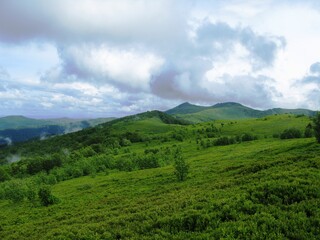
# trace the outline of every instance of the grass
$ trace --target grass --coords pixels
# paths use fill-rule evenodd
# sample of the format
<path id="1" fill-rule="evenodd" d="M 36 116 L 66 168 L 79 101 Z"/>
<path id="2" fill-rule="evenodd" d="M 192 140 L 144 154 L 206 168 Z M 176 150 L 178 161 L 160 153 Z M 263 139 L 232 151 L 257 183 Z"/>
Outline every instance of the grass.
<path id="1" fill-rule="evenodd" d="M 84 177 L 63 182 L 54 186 L 54 194 L 61 199 L 61 203 L 48 207 L 35 207 L 26 202 L 15 205 L 7 202 L 1 202 L 1 239 L 85 239 L 126 238 L 130 239 L 169 238 L 181 239 L 226 238 L 262 238 L 271 235 L 273 239 L 297 236 L 307 239 L 315 239 L 320 227 L 320 211 L 312 212 L 312 217 L 308 216 L 308 211 L 312 211 L 320 202 L 320 198 L 313 190 L 320 190 L 319 158 L 320 148 L 312 140 L 298 139 L 300 140 L 265 140 L 235 145 L 209 148 L 196 153 L 190 148 L 186 148 L 184 153 L 190 165 L 190 174 L 186 182 L 179 183 L 174 178 L 172 166 L 131 172 L 115 172 L 105 176 L 99 174 L 96 178 Z M 276 200 L 266 204 L 250 196 L 251 192 L 256 193 L 269 188 L 277 186 L 282 186 L 284 191 L 293 188 L 301 189 L 310 188 L 312 193 L 287 205 L 284 199 L 290 197 L 289 193 L 282 198 L 275 189 Z"/>
<path id="2" fill-rule="evenodd" d="M 265 117 L 263 118 L 251 119 L 227 121 L 219 120 L 214 123 L 219 124 L 223 123 L 225 125 L 221 128 L 224 135 L 235 135 L 243 133 L 251 133 L 257 135 L 261 137 L 271 137 L 275 134 L 283 132 L 285 129 L 294 127 L 301 130 L 303 132 L 306 126 L 311 120 L 307 117 L 298 117 L 294 115 L 284 114 L 286 115 L 277 115 Z"/>
<path id="3" fill-rule="evenodd" d="M 316 143 L 314 138 L 283 140 L 272 138 L 273 133 L 280 132 L 289 127 L 294 127 L 303 130 L 310 120 L 305 117 L 298 118 L 290 115 L 282 115 L 258 119 L 230 121 L 218 121 L 188 126 L 164 125 L 157 118 L 145 119 L 139 122 L 116 126 L 114 131 L 121 132 L 137 130 L 153 136 L 171 135 L 175 131 L 186 135 L 183 141 L 173 140 L 162 142 L 156 138 L 147 143 L 135 143 L 127 147 L 132 152 L 142 153 L 146 148 L 169 147 L 181 147 L 182 155 L 190 165 L 189 174 L 186 181 L 178 182 L 173 174 L 174 170 L 172 165 L 156 168 L 126 172 L 111 170 L 108 174 L 100 173 L 95 176 L 82 177 L 60 182 L 53 186 L 53 194 L 60 199 L 60 203 L 47 207 L 40 206 L 26 201 L 14 204 L 8 201 L 0 200 L 0 239 L 217 239 L 319 239 L 320 231 L 320 211 L 318 207 L 320 203 L 320 145 Z M 222 131 L 218 134 L 232 136 L 249 132 L 258 135 L 258 140 L 225 146 L 202 148 L 196 143 L 197 131 L 213 125 Z M 121 151 L 117 157 L 126 156 Z"/>
<path id="4" fill-rule="evenodd" d="M 163 123 L 160 119 L 156 117 L 152 117 L 152 118 L 140 120 L 141 121 L 128 122 L 124 123 L 122 122 L 116 123 L 113 127 L 115 133 L 121 133 L 126 131 L 137 132 L 141 132 L 145 134 L 150 134 L 165 133 L 173 130 L 180 126 L 179 125 L 175 125 L 163 124 Z"/>

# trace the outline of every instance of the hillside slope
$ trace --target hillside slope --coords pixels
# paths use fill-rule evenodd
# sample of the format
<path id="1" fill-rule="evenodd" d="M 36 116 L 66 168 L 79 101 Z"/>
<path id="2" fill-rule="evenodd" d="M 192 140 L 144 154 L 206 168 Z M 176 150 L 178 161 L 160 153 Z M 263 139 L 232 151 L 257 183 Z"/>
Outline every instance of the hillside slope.
<path id="1" fill-rule="evenodd" d="M 37 119 L 29 118 L 22 116 L 8 116 L 4 117 L 0 117 L 0 130 L 11 129 L 16 129 L 37 128 L 47 126 L 51 126 L 56 125 L 54 126 L 70 127 L 74 126 L 74 127 L 86 124 L 90 126 L 94 126 L 108 121 L 114 120 L 116 118 L 107 118 L 85 119 L 73 119 L 67 118 L 45 119 Z"/>
<path id="2" fill-rule="evenodd" d="M 179 129 L 188 124 L 189 123 L 183 120 L 179 120 L 172 116 L 159 111 L 151 111 L 147 112 L 112 120 L 96 126 L 87 128 L 80 131 L 74 132 L 60 136 L 57 136 L 39 141 L 36 139 L 30 142 L 16 144 L 18 146 L 11 146 L 11 148 L 6 148 L 2 150 L 3 156 L 0 150 L 0 164 L 1 162 L 1 158 L 5 159 L 6 151 L 17 151 L 22 155 L 27 156 L 35 154 L 41 155 L 52 154 L 54 153 L 63 146 L 71 151 L 78 149 L 84 146 L 98 143 L 102 145 L 106 142 L 105 144 L 111 144 L 110 141 L 117 145 L 124 139 L 134 142 L 138 142 L 151 137 L 149 136 L 157 137 L 157 135 L 166 134 L 177 129 Z"/>
<path id="3" fill-rule="evenodd" d="M 59 135 L 77 131 L 103 123 L 116 119 L 114 118 L 104 118 L 90 119 L 84 120 L 63 118 L 59 119 L 34 119 L 28 118 L 21 116 L 9 116 L 7 117 L 0 118 L 0 147 L 8 144 L 27 141 L 31 139 L 43 139 L 55 135 Z"/>
<path id="4" fill-rule="evenodd" d="M 205 122 L 221 119 L 232 120 L 250 118 L 258 118 L 276 114 L 292 114 L 299 115 L 314 116 L 316 112 L 311 110 L 303 109 L 286 109 L 276 108 L 262 111 L 250 108 L 242 105 L 238 103 L 230 102 L 225 103 L 219 103 L 210 107 L 206 107 L 184 104 L 178 106 L 178 107 L 169 110 L 166 112 L 177 117 L 177 118 L 187 120 L 194 123 Z M 189 111 L 190 106 L 192 106 L 193 111 Z"/>
<path id="5" fill-rule="evenodd" d="M 193 125 L 167 124 L 160 117 L 159 112 L 150 112 L 97 126 L 78 132 L 42 141 L 25 143 L 1 150 L 0 158 L 6 154 L 20 153 L 22 158 L 20 162 L 13 163 L 11 169 L 14 179 L 0 183 L 0 239 L 187 239 L 317 239 L 320 233 L 320 182 L 319 178 L 320 160 L 320 148 L 313 138 L 282 140 L 272 136 L 294 126 L 302 132 L 310 121 L 308 117 L 299 117 L 292 115 L 280 115 L 257 119 L 233 120 L 221 120 Z M 5 198 L 5 189 L 28 189 L 37 188 L 37 184 L 52 184 L 53 194 L 61 201 L 48 207 L 41 206 L 36 198 L 31 201 L 27 199 L 14 203 Z M 35 170 L 34 160 L 40 163 L 41 156 L 46 160 L 50 159 L 49 154 L 56 158 L 59 151 L 62 162 L 61 166 L 51 169 L 46 173 L 41 171 L 33 175 L 22 171 Z M 173 165 L 175 157 L 180 152 L 190 166 L 187 181 L 180 182 L 175 178 Z M 244 141 L 225 146 L 211 145 L 219 138 L 241 136 L 245 134 L 257 135 L 257 140 Z M 130 144 L 121 140 L 133 137 Z M 43 150 L 48 156 L 42 155 Z"/>
<path id="6" fill-rule="evenodd" d="M 171 109 L 166 111 L 167 114 L 172 114 L 170 115 L 177 114 L 186 114 L 199 112 L 204 110 L 208 108 L 208 107 L 194 105 L 187 102 L 185 102 Z"/>

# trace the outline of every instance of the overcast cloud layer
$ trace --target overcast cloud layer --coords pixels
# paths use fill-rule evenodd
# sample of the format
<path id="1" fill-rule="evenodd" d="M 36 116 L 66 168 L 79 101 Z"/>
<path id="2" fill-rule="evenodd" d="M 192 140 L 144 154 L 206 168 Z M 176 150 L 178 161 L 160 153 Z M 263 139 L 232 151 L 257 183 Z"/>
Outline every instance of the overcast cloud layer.
<path id="1" fill-rule="evenodd" d="M 212 105 L 218 102 L 233 101 L 261 109 L 275 107 L 320 109 L 320 5 L 317 0 L 250 1 L 234 0 L 229 1 L 173 0 L 46 0 L 1 0 L 0 8 L 0 116 L 11 115 L 23 115 L 33 117 L 86 117 L 121 116 L 154 109 L 165 110 L 186 101 L 196 104 Z"/>

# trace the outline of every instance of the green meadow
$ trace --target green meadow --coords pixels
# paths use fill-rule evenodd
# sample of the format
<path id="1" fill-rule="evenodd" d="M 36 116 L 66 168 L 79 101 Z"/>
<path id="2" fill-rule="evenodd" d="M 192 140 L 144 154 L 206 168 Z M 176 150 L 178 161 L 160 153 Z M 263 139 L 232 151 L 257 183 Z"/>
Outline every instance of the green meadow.
<path id="1" fill-rule="evenodd" d="M 195 124 L 188 124 L 184 121 L 179 121 L 168 115 L 156 112 L 142 114 L 110 122 L 75 133 L 55 137 L 42 141 L 32 141 L 1 149 L 0 153 L 1 163 L 9 156 L 20 155 L 21 161 L 9 164 L 3 164 L 0 169 L 0 239 L 216 239 L 320 239 L 320 146 L 313 136 L 305 136 L 306 127 L 313 121 L 310 117 L 285 114 L 252 119 L 220 120 Z M 184 181 L 179 181 L 174 174 L 174 165 L 177 155 L 189 165 L 187 177 Z M 44 186 L 51 190 L 50 195 L 56 199 L 45 207 L 38 193 Z M 294 129 L 299 131 L 301 135 L 295 138 L 285 139 L 282 134 L 287 129 Z"/>

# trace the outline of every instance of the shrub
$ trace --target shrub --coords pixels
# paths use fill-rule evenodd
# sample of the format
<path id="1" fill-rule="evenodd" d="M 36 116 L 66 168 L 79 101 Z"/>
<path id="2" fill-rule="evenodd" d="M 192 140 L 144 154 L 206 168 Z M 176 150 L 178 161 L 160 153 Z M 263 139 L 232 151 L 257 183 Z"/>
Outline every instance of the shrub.
<path id="1" fill-rule="evenodd" d="M 161 166 L 160 165 L 157 156 L 153 155 L 151 155 L 149 156 L 139 157 L 135 158 L 134 162 L 136 166 L 140 169 L 157 168 Z"/>
<path id="2" fill-rule="evenodd" d="M 36 183 L 39 185 L 44 184 L 53 185 L 57 183 L 57 179 L 55 175 L 53 174 L 49 174 L 49 175 L 44 172 L 42 172 L 38 174 L 34 177 Z"/>
<path id="3" fill-rule="evenodd" d="M 0 167 L 0 182 L 2 182 L 10 179 L 10 175 L 9 174 L 4 168 Z"/>
<path id="4" fill-rule="evenodd" d="M 32 203 L 35 203 L 35 201 L 37 197 L 37 195 L 36 186 L 35 186 L 32 184 L 28 184 L 27 186 L 26 195 L 27 199 Z"/>
<path id="5" fill-rule="evenodd" d="M 174 133 L 172 136 L 172 138 L 178 141 L 179 141 L 183 142 L 184 138 L 182 137 L 184 136 L 178 133 Z"/>
<path id="6" fill-rule="evenodd" d="M 231 137 L 221 137 L 217 139 L 216 140 L 214 144 L 216 146 L 221 146 L 228 145 L 236 143 L 236 142 L 235 138 Z"/>
<path id="7" fill-rule="evenodd" d="M 241 139 L 243 142 L 248 141 L 252 141 L 257 139 L 257 137 L 252 135 L 253 134 L 247 133 L 246 133 L 242 135 L 241 138 Z"/>
<path id="8" fill-rule="evenodd" d="M 118 159 L 115 165 L 115 168 L 121 171 L 133 171 L 135 166 L 133 164 L 131 160 L 126 158 L 122 158 Z"/>
<path id="9" fill-rule="evenodd" d="M 159 152 L 159 149 L 155 148 L 156 149 L 145 149 L 144 153 L 146 154 L 151 153 L 155 154 Z"/>
<path id="10" fill-rule="evenodd" d="M 311 138 L 313 135 L 313 131 L 311 123 L 310 123 L 306 126 L 305 130 L 304 135 L 305 138 Z"/>
<path id="11" fill-rule="evenodd" d="M 48 186 L 42 186 L 39 190 L 38 194 L 40 201 L 43 206 L 48 206 L 59 202 L 59 199 L 57 197 L 53 196 L 51 192 L 51 188 Z"/>
<path id="12" fill-rule="evenodd" d="M 302 134 L 301 134 L 300 130 L 299 130 L 295 128 L 290 128 L 285 130 L 281 133 L 280 138 L 282 139 L 286 139 L 301 138 Z"/>
<path id="13" fill-rule="evenodd" d="M 27 190 L 27 188 L 25 184 L 20 180 L 12 180 L 8 182 L 7 183 L 4 187 L 4 195 L 5 199 L 7 199 L 15 203 L 23 201 L 26 196 Z"/>
<path id="14" fill-rule="evenodd" d="M 175 155 L 175 161 L 174 166 L 175 170 L 174 173 L 176 176 L 178 180 L 178 181 L 182 181 L 186 180 L 188 172 L 189 172 L 189 166 L 186 162 L 184 158 L 182 156 L 180 152 L 181 151 L 177 151 L 177 153 Z"/>
<path id="15" fill-rule="evenodd" d="M 314 119 L 314 132 L 317 142 L 320 143 L 320 113 L 319 111 Z"/>
<path id="16" fill-rule="evenodd" d="M 120 142 L 120 145 L 123 146 L 130 146 L 131 145 L 131 141 L 125 138 L 122 138 Z"/>
<path id="17" fill-rule="evenodd" d="M 273 136 L 273 138 L 279 138 L 280 136 L 278 133 L 274 133 Z"/>

